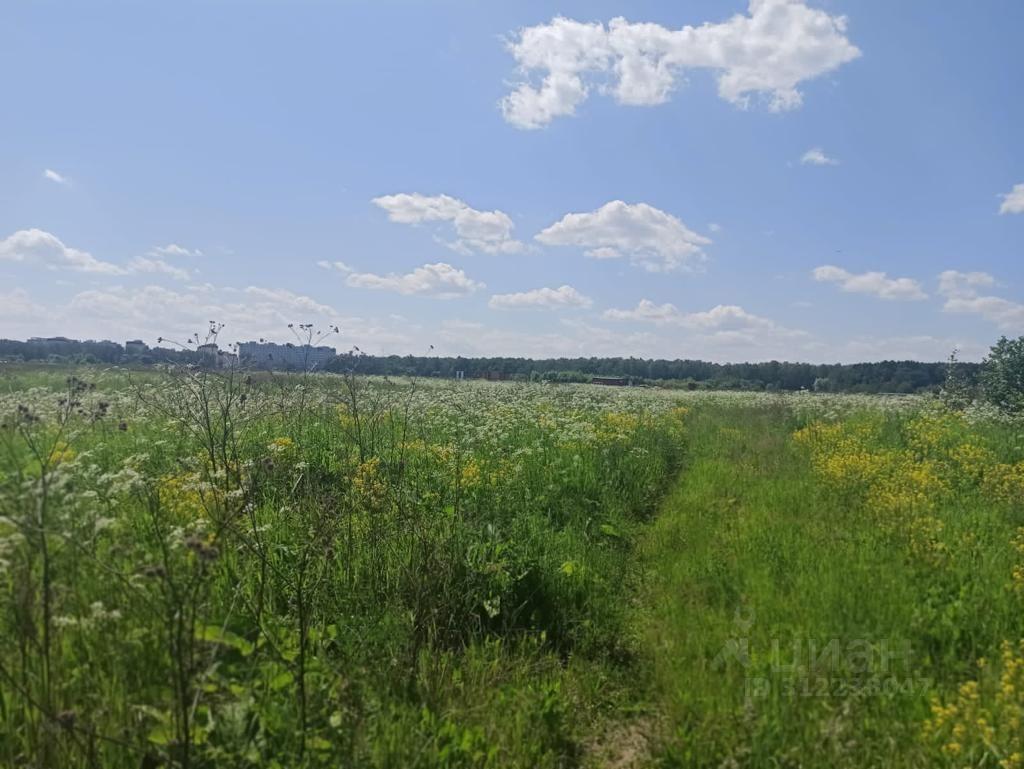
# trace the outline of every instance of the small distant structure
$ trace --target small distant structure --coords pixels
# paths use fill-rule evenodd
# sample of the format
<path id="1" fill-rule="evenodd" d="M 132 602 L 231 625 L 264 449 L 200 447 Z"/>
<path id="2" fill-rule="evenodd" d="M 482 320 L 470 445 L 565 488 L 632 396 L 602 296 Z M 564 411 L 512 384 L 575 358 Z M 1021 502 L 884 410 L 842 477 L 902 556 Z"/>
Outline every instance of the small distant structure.
<path id="1" fill-rule="evenodd" d="M 511 374 L 505 372 L 489 371 L 481 374 L 481 378 L 488 381 L 506 381 L 512 378 Z"/>
<path id="2" fill-rule="evenodd" d="M 280 344 L 262 341 L 242 342 L 238 344 L 239 361 L 257 368 L 310 371 L 321 369 L 336 356 L 335 348 L 324 346 L 298 345 L 291 343 Z"/>
<path id="3" fill-rule="evenodd" d="M 148 353 L 150 349 L 148 345 L 141 340 L 135 339 L 137 340 L 129 340 L 125 342 L 125 353 L 128 355 L 140 355 Z"/>
<path id="4" fill-rule="evenodd" d="M 225 350 L 221 350 L 216 343 L 208 343 L 197 346 L 196 351 L 200 357 L 200 362 L 204 367 L 220 369 L 233 367 L 237 362 L 237 356 Z"/>
<path id="5" fill-rule="evenodd" d="M 45 347 L 54 346 L 59 346 L 69 344 L 80 344 L 79 340 L 75 340 L 62 336 L 57 336 L 53 337 L 30 337 L 27 342 Z"/>
<path id="6" fill-rule="evenodd" d="M 613 386 L 631 386 L 631 379 L 624 377 L 614 377 L 596 376 L 591 378 L 591 383 L 596 385 Z"/>
<path id="7" fill-rule="evenodd" d="M 463 370 L 459 370 L 455 372 L 455 379 L 458 380 L 463 380 L 465 377 L 465 373 Z"/>

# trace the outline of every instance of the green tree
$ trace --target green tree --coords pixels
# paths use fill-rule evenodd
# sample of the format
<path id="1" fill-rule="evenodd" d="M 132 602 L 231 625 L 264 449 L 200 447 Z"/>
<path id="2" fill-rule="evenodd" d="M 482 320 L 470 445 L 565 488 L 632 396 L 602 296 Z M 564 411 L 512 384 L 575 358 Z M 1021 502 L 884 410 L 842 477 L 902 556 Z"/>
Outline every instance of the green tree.
<path id="1" fill-rule="evenodd" d="M 1017 415 L 1024 414 L 1024 336 L 1011 341 L 1004 336 L 992 347 L 988 356 L 983 363 L 981 377 L 984 399 L 1005 413 Z"/>
<path id="2" fill-rule="evenodd" d="M 974 387 L 958 357 L 959 351 L 954 349 L 949 358 L 947 364 L 945 381 L 939 393 L 941 400 L 950 408 L 957 411 L 961 411 L 968 407 L 974 400 Z"/>

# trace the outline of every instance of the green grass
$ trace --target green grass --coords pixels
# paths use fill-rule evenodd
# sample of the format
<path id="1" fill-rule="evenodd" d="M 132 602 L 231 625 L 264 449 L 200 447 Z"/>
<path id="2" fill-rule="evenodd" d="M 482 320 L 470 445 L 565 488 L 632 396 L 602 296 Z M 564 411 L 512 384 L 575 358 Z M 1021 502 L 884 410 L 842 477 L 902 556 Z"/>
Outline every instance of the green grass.
<path id="1" fill-rule="evenodd" d="M 640 621 L 650 644 L 654 709 L 659 714 L 660 760 L 671 766 L 719 766 L 731 761 L 743 766 L 932 766 L 936 755 L 920 738 L 932 695 L 952 695 L 962 681 L 974 676 L 979 656 L 998 657 L 1000 639 L 1022 636 L 1021 602 L 1006 589 L 1012 562 L 1009 544 L 1022 511 L 951 505 L 943 511 L 951 541 L 967 530 L 986 545 L 939 571 L 908 555 L 907 549 L 858 504 L 831 494 L 790 437 L 801 422 L 785 411 L 741 408 L 698 412 L 689 423 L 689 462 L 647 536 L 648 591 Z M 819 665 L 793 671 L 792 663 L 807 665 L 812 653 Z M 897 655 L 883 665 L 884 644 Z M 831 641 L 838 653 L 821 653 Z"/>
<path id="2" fill-rule="evenodd" d="M 0 629 L 6 642 L 0 650 L 0 764 L 56 766 L 229 766 L 562 767 L 583 764 L 592 730 L 628 699 L 628 597 L 637 569 L 634 542 L 678 466 L 682 426 L 671 404 L 634 393 L 537 386 L 433 386 L 333 377 L 265 377 L 185 371 L 139 376 L 93 369 L 65 382 L 66 371 L 16 372 L 0 409 Z"/>
<path id="3" fill-rule="evenodd" d="M 1024 558 L 1012 542 L 1024 520 L 1024 454 L 1018 425 L 947 415 L 920 399 L 681 393 L 572 386 L 418 383 L 372 379 L 40 367 L 0 371 L 0 765 L 83 767 L 541 767 L 752 766 L 999 766 L 1015 739 L 1012 707 L 993 693 L 1007 681 L 1000 644 L 1024 637 L 1024 591 L 1014 591 L 1011 574 Z M 955 719 L 924 736 L 934 699 L 951 704 L 968 681 L 978 681 L 984 716 L 997 726 L 986 743 L 973 709 L 956 755 L 947 751 Z M 840 472 L 866 451 L 873 474 L 851 483 L 828 475 L 817 448 L 793 437 L 810 423 L 841 431 Z M 926 492 L 908 506 L 891 502 L 919 486 Z M 956 458 L 967 444 L 977 453 L 976 466 Z"/>

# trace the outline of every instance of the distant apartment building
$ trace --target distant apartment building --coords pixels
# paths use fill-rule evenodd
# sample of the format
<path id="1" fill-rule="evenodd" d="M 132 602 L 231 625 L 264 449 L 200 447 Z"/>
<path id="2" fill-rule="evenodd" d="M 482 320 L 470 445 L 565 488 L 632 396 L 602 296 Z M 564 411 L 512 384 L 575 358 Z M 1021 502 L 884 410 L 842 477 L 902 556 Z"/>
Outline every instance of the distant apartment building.
<path id="1" fill-rule="evenodd" d="M 61 336 L 53 337 L 30 337 L 27 343 L 48 347 L 52 347 L 63 346 L 69 344 L 80 344 L 79 340 L 75 340 Z"/>
<path id="2" fill-rule="evenodd" d="M 261 368 L 312 371 L 322 369 L 326 363 L 336 356 L 335 348 L 324 346 L 298 345 L 290 343 L 282 344 L 261 341 L 259 342 L 242 342 L 238 344 L 238 352 L 240 360 L 243 364 Z"/>
<path id="3" fill-rule="evenodd" d="M 125 349 L 118 343 L 107 340 L 98 341 L 92 340 L 81 341 L 61 336 L 53 337 L 30 337 L 25 344 L 26 357 L 35 358 L 52 356 L 61 357 L 80 357 L 84 360 L 88 360 L 89 356 L 93 359 L 105 362 L 118 362 Z"/>
<path id="4" fill-rule="evenodd" d="M 200 362 L 204 367 L 213 368 L 228 368 L 234 366 L 237 362 L 237 356 L 226 350 L 219 349 L 216 343 L 207 343 L 197 346 L 196 351 L 200 357 Z"/>

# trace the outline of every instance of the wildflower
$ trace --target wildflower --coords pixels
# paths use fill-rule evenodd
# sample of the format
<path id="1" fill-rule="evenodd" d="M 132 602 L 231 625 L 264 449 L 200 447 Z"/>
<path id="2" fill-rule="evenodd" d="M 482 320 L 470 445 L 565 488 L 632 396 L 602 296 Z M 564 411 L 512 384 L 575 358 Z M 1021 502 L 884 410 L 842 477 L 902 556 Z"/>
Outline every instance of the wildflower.
<path id="1" fill-rule="evenodd" d="M 281 454 L 288 452 L 295 446 L 294 441 L 288 437 L 279 437 L 274 439 L 268 444 L 268 448 L 272 453 Z"/>
<path id="2" fill-rule="evenodd" d="M 972 765 L 989 765 L 988 760 L 1004 768 L 1020 769 L 1019 752 L 1011 752 L 1011 748 L 1019 746 L 1024 738 L 1024 639 L 1015 644 L 1008 641 L 1003 641 L 999 662 L 994 664 L 986 660 L 979 660 L 979 677 L 965 682 L 959 687 L 954 700 L 945 706 L 937 697 L 932 704 L 932 717 L 926 722 L 921 735 L 931 743 L 937 740 L 941 743 L 940 752 L 951 757 L 967 753 L 973 757 Z"/>
<path id="3" fill-rule="evenodd" d="M 54 467 L 63 462 L 69 462 L 75 458 L 76 453 L 65 441 L 59 441 L 55 443 L 50 452 L 47 463 L 50 467 Z"/>
<path id="4" fill-rule="evenodd" d="M 358 465 L 352 479 L 352 489 L 365 505 L 372 507 L 378 507 L 382 505 L 387 495 L 387 486 L 381 470 L 381 461 L 379 457 L 372 457 Z"/>
<path id="5" fill-rule="evenodd" d="M 460 477 L 461 485 L 465 488 L 472 488 L 479 485 L 481 482 L 482 473 L 479 463 L 473 459 L 469 459 L 463 466 L 461 470 Z"/>

